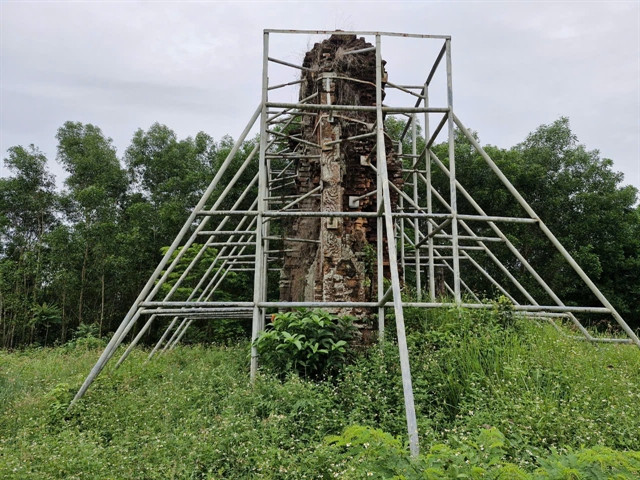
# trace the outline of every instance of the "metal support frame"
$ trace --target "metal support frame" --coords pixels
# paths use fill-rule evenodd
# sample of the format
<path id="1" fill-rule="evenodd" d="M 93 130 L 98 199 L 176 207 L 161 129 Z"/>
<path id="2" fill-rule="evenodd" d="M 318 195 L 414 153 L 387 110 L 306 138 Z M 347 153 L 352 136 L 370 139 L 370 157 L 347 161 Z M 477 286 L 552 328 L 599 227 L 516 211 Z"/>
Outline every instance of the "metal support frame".
<path id="1" fill-rule="evenodd" d="M 435 308 L 440 307 L 493 308 L 491 303 L 482 301 L 462 275 L 461 266 L 476 270 L 513 303 L 517 314 L 546 318 L 563 334 L 553 318 L 568 318 L 581 332 L 579 339 L 596 342 L 631 343 L 640 347 L 640 340 L 455 115 L 453 101 L 451 37 L 442 35 L 420 35 L 395 33 L 292 30 L 264 30 L 263 43 L 262 99 L 253 116 L 97 361 L 71 403 L 70 409 L 84 394 L 142 317 L 150 315 L 116 363 L 121 365 L 154 323 L 172 317 L 147 359 L 176 347 L 195 319 L 252 318 L 252 341 L 264 330 L 267 309 L 305 307 L 312 308 L 361 307 L 378 316 L 379 338 L 384 339 L 386 313 L 393 308 L 396 326 L 410 451 L 413 456 L 419 454 L 418 432 L 404 322 L 403 307 Z M 367 302 L 345 302 L 327 301 L 288 302 L 267 298 L 268 272 L 279 269 L 286 250 L 282 241 L 315 241 L 270 235 L 271 226 L 288 218 L 374 218 L 377 226 L 377 297 Z M 376 50 L 376 104 L 367 106 L 318 103 L 317 92 L 293 104 L 270 100 L 269 95 L 299 87 L 301 80 L 269 85 L 269 64 L 298 72 L 307 68 L 269 56 L 270 35 L 359 35 L 371 37 L 375 46 L 345 53 L 353 56 Z M 322 185 L 304 194 L 292 194 L 291 186 L 296 177 L 295 164 L 296 158 L 319 158 L 318 148 L 374 136 L 377 144 L 368 158 L 375 156 L 376 189 L 350 202 L 352 209 L 358 207 L 357 200 L 376 195 L 376 212 L 341 211 L 323 212 L 304 210 L 305 199 L 322 194 Z M 566 306 L 497 224 L 503 223 L 521 223 L 539 227 L 598 300 L 602 307 Z M 456 178 L 455 128 L 462 132 L 526 213 L 525 218 L 488 215 Z M 398 95 L 411 100 L 407 105 L 383 105 L 382 40 L 386 37 L 408 37 L 442 44 L 425 81 L 414 86 L 385 83 Z M 288 133 L 287 126 L 304 116 L 329 114 L 374 130 L 318 145 Z M 385 116 L 398 114 L 408 117 L 396 154 L 405 162 L 405 187 L 400 188 L 388 180 L 384 125 Z M 597 338 L 591 335 L 575 316 L 580 313 L 605 313 L 611 315 L 629 338 Z M 523 285 L 521 276 L 510 271 L 495 249 L 495 244 L 505 247 L 551 299 L 552 305 L 540 304 Z M 214 298 L 230 275 L 253 275 L 253 288 L 242 301 L 221 301 Z M 162 299 L 154 299 L 196 239 L 204 239 L 203 245 Z M 230 169 L 259 116 L 259 142 L 238 169 Z M 175 299 L 179 287 L 186 288 L 186 277 L 200 262 L 210 262 L 186 300 Z M 447 126 L 448 166 L 430 149 Z M 242 173 L 250 168 L 257 173 L 238 198 L 229 198 Z M 434 187 L 432 165 L 438 167 L 448 179 L 448 199 Z M 350 112 L 376 112 L 375 126 L 348 116 Z M 434 101 L 432 83 L 439 78 L 445 81 L 445 98 Z M 401 293 L 406 283 L 416 286 L 416 300 L 404 300 Z M 258 356 L 255 347 L 251 347 L 250 378 L 257 376 Z M 437 298 L 437 274 L 453 301 Z M 458 194 L 476 211 L 472 214 L 458 212 Z M 418 114 L 423 114 L 423 148 L 418 148 Z M 389 263 L 390 288 L 386 288 L 383 271 L 385 252 Z M 439 118 L 436 128 L 430 131 L 430 114 Z M 391 203 L 391 191 L 400 196 L 397 208 Z M 509 282 L 505 284 L 491 272 L 490 265 Z M 494 234 L 477 233 L 476 227 L 488 227 Z M 407 137 L 412 149 L 403 152 L 402 143 Z M 209 248 L 218 250 L 213 259 L 204 254 Z M 335 75 L 333 81 L 361 81 Z M 214 198 L 220 184 L 226 186 Z"/>

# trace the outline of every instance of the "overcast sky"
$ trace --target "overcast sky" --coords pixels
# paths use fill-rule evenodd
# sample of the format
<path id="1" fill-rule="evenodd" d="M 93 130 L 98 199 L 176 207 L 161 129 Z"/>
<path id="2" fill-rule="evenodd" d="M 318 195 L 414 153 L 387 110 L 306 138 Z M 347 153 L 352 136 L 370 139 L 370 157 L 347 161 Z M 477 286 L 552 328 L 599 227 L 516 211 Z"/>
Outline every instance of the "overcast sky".
<path id="1" fill-rule="evenodd" d="M 44 151 L 59 180 L 64 176 L 55 160 L 57 129 L 67 120 L 96 124 L 112 139 L 121 156 L 137 128 L 147 129 L 154 122 L 165 123 L 182 138 L 204 130 L 216 139 L 228 133 L 237 138 L 260 100 L 262 30 L 266 28 L 371 30 L 452 35 L 454 108 L 459 118 L 478 133 L 482 142 L 510 148 L 538 126 L 567 115 L 580 142 L 614 161 L 614 168 L 625 173 L 625 183 L 640 187 L 640 1 L 619 2 L 514 2 L 345 1 L 295 2 L 102 2 L 0 1 L 1 68 L 0 89 L 0 147 L 3 159 L 9 146 L 34 144 Z M 382 43 L 390 80 L 422 82 L 430 66 L 431 47 L 425 47 L 424 55 L 414 41 L 405 51 L 400 42 Z M 272 41 L 279 57 L 297 62 L 315 39 L 307 37 Z"/>

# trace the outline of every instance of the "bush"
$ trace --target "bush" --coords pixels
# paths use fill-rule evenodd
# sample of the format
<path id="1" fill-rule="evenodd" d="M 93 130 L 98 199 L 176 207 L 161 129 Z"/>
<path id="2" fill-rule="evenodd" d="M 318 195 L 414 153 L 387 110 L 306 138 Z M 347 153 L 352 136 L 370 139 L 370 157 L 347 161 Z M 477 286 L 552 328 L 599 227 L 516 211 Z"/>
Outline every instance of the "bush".
<path id="1" fill-rule="evenodd" d="M 103 349 L 107 344 L 107 339 L 98 337 L 99 327 L 95 324 L 80 324 L 74 333 L 73 338 L 63 346 L 68 352 L 76 349 L 85 350 Z"/>
<path id="2" fill-rule="evenodd" d="M 306 378 L 316 378 L 332 375 L 347 363 L 352 353 L 349 343 L 353 337 L 356 330 L 350 317 L 335 317 L 324 311 L 299 310 L 299 311 L 276 314 L 270 327 L 259 335 L 255 342 L 262 366 L 281 378 L 292 372 Z"/>

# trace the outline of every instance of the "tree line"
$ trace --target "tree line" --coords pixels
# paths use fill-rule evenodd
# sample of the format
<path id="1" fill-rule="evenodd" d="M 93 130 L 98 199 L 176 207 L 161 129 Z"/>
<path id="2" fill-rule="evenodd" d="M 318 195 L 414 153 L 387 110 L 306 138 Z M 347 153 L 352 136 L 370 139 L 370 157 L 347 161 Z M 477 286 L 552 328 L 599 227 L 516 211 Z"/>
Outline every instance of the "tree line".
<path id="1" fill-rule="evenodd" d="M 170 244 L 235 142 L 227 135 L 217 141 L 203 132 L 180 140 L 169 127 L 156 123 L 147 130 L 139 129 L 120 158 L 111 140 L 97 126 L 67 121 L 57 132 L 57 160 L 67 172 L 63 190 L 57 190 L 45 156 L 35 145 L 9 147 L 3 162 L 11 175 L 0 179 L 0 345 L 9 349 L 31 344 L 49 345 L 68 341 L 78 329 L 92 328 L 98 336 L 114 330 L 161 258 L 163 248 Z M 631 324 L 640 326 L 640 210 L 636 188 L 623 185 L 623 174 L 613 171 L 612 162 L 580 144 L 571 130 L 567 118 L 562 118 L 551 124 L 541 126 L 514 148 L 486 147 L 487 151 L 570 252 Z M 567 304 L 594 304 L 594 300 L 538 232 L 517 224 L 505 232 Z M 458 134 L 456 153 L 458 179 L 490 215 L 521 216 L 519 208 L 467 140 Z M 514 260 L 507 266 L 522 274 L 522 283 L 544 299 L 544 292 L 524 274 L 524 267 Z M 443 194 L 448 191 L 447 178 L 434 169 L 434 185 Z M 485 278 L 471 273 L 488 297 L 495 293 Z M 237 162 L 247 157 L 256 139 L 244 143 Z M 436 145 L 435 152 L 447 164 L 446 145 Z M 242 189 L 253 174 L 248 170 L 236 188 Z M 401 131 L 401 124 L 390 122 L 391 136 Z M 459 200 L 461 211 L 473 209 L 463 200 Z M 497 279 L 502 274 L 494 269 Z"/>
<path id="2" fill-rule="evenodd" d="M 80 325 L 95 325 L 96 335 L 103 335 L 116 327 L 159 261 L 162 247 L 170 244 L 234 143 L 228 135 L 217 141 L 201 132 L 193 137 L 178 139 L 174 131 L 163 125 L 155 124 L 145 131 L 141 129 L 135 133 L 123 157 L 119 159 L 112 141 L 97 126 L 67 121 L 57 132 L 57 160 L 68 173 L 62 191 L 57 191 L 44 154 L 35 145 L 11 147 L 8 151 L 4 163 L 11 175 L 0 180 L 0 345 L 9 348 L 32 343 L 47 344 L 67 341 Z"/>

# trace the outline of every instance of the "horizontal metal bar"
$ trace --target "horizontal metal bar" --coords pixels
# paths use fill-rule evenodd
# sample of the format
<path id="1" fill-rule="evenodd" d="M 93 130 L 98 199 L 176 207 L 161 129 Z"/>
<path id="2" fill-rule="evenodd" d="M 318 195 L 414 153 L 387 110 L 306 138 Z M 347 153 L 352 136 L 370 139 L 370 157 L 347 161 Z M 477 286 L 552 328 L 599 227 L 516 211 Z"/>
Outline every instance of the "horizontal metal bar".
<path id="1" fill-rule="evenodd" d="M 245 210 L 202 210 L 196 213 L 199 215 L 214 216 L 257 216 L 258 212 L 254 210 L 249 211 Z"/>
<path id="2" fill-rule="evenodd" d="M 265 29 L 263 33 L 292 34 L 321 35 L 332 35 L 343 36 L 360 35 L 400 37 L 424 39 L 451 39 L 450 35 L 413 34 L 409 33 L 374 31 L 358 31 L 326 30 L 282 29 Z"/>
<path id="3" fill-rule="evenodd" d="M 287 160 L 292 159 L 294 160 L 304 158 L 320 158 L 322 155 L 301 154 L 297 152 L 286 152 L 282 153 L 266 154 L 265 156 L 266 158 L 279 159 Z M 276 173 L 274 170 L 272 174 Z M 290 171 L 289 169 L 285 171 Z"/>
<path id="4" fill-rule="evenodd" d="M 298 308 L 302 307 L 315 308 L 325 307 L 329 308 L 350 307 L 356 307 L 365 308 L 378 306 L 378 302 L 289 302 L 277 301 L 275 302 L 259 302 L 257 307 L 266 308 L 270 307 L 293 308 Z M 597 307 L 554 306 L 526 305 L 513 305 L 514 311 L 529 312 L 572 312 L 595 313 L 610 313 L 609 309 Z M 457 307 L 477 309 L 489 309 L 494 308 L 494 304 L 484 304 L 464 303 L 460 304 L 452 303 L 422 302 L 401 302 L 404 307 L 445 308 Z"/>
<path id="5" fill-rule="evenodd" d="M 517 217 L 501 217 L 495 216 L 473 215 L 463 215 L 459 214 L 456 216 L 458 220 L 495 222 L 518 223 L 532 223 L 530 224 L 538 223 L 537 219 Z M 413 212 L 393 212 L 391 216 L 402 218 L 453 218 L 453 216 L 449 214 L 444 214 Z"/>
<path id="6" fill-rule="evenodd" d="M 268 102 L 267 105 L 269 107 L 291 109 L 308 110 L 333 111 L 352 111 L 375 112 L 377 107 L 373 106 L 347 105 L 312 104 Z M 388 107 L 381 107 L 384 113 L 446 113 L 450 110 L 446 107 Z"/>
<path id="7" fill-rule="evenodd" d="M 268 237 L 263 237 L 264 239 L 276 241 L 294 242 L 307 243 L 319 244 L 321 240 L 317 240 L 298 238 L 283 237 L 271 236 L 266 236 Z"/>
<path id="8" fill-rule="evenodd" d="M 212 236 L 225 235 L 254 235 L 257 233 L 254 231 L 250 231 L 246 230 L 242 231 L 204 231 L 204 230 L 197 233 L 200 235 L 208 235 Z"/>
<path id="9" fill-rule="evenodd" d="M 376 135 L 376 132 L 369 132 L 371 133 L 367 133 L 363 134 L 332 141 L 324 144 L 326 146 L 337 144 L 342 142 L 371 137 Z"/>
<path id="10" fill-rule="evenodd" d="M 550 318 L 569 318 L 570 314 L 565 312 L 566 313 L 558 312 L 532 312 L 515 312 L 513 313 L 521 317 L 525 316 L 527 317 Z"/>
<path id="11" fill-rule="evenodd" d="M 236 242 L 232 241 L 230 242 L 217 242 L 207 243 L 207 247 L 212 247 L 231 246 L 254 246 L 256 242 Z M 224 257 L 219 257 L 222 258 Z"/>
<path id="12" fill-rule="evenodd" d="M 302 197 L 299 195 L 276 195 L 278 196 L 264 198 L 267 201 L 281 201 L 299 199 Z"/>
<path id="13" fill-rule="evenodd" d="M 174 308 L 178 307 L 197 308 L 199 309 L 204 308 L 216 308 L 225 307 L 236 308 L 247 307 L 249 308 L 254 306 L 253 302 L 223 301 L 195 302 L 197 301 L 146 301 L 139 304 L 140 307 L 145 308 L 155 307 Z"/>
<path id="14" fill-rule="evenodd" d="M 230 268 L 229 271 L 238 272 L 255 272 L 255 268 Z M 282 268 L 269 268 L 268 270 L 270 271 L 281 272 Z M 234 265 L 236 264 L 235 262 Z"/>
<path id="15" fill-rule="evenodd" d="M 347 51 L 343 52 L 344 55 L 357 54 L 364 53 L 372 51 L 375 51 L 376 47 L 374 46 L 369 47 L 360 49 Z"/>
<path id="16" fill-rule="evenodd" d="M 370 307 L 373 308 L 378 306 L 378 302 L 325 302 L 321 301 L 313 302 L 314 301 L 306 302 L 297 302 L 275 301 L 267 301 L 265 302 L 259 302 L 257 307 L 264 308 L 276 307 L 287 308 L 319 308 L 323 307 L 328 308 L 338 308 L 343 307 L 347 308 L 351 307 L 366 308 Z"/>
<path id="17" fill-rule="evenodd" d="M 236 320 L 249 319 L 253 317 L 253 310 L 245 313 L 244 312 L 238 313 L 228 313 L 228 314 L 212 312 L 208 313 L 192 312 L 180 315 L 181 318 L 192 319 L 218 320 L 225 319 L 232 320 Z M 162 315 L 164 314 L 155 314 L 158 316 L 170 316 L 174 314 Z M 265 319 L 267 319 L 271 316 L 266 314 Z"/>
<path id="18" fill-rule="evenodd" d="M 611 313 L 609 309 L 602 307 L 589 307 L 567 306 L 559 306 L 555 305 L 551 306 L 535 305 L 514 305 L 513 307 L 515 311 L 534 312 L 542 312 L 546 311 L 551 312 L 569 312 L 592 313 Z M 436 305 L 448 307 L 454 307 L 458 305 L 454 303 L 448 304 L 439 304 L 415 302 L 406 302 L 402 305 L 412 307 L 432 307 Z M 459 305 L 464 308 L 470 308 L 474 309 L 481 308 L 493 308 L 493 304 L 472 304 L 464 303 Z"/>
<path id="19" fill-rule="evenodd" d="M 326 217 L 330 218 L 334 217 L 357 218 L 369 218 L 379 216 L 374 212 L 343 212 L 311 211 L 265 211 L 262 216 L 269 217 Z"/>
<path id="20" fill-rule="evenodd" d="M 315 211 L 294 211 L 290 212 L 280 211 L 265 211 L 262 216 L 269 217 L 334 217 L 357 218 L 370 218 L 382 215 L 375 212 L 337 212 Z M 538 223 L 539 220 L 530 218 L 490 216 L 480 215 L 459 215 L 457 215 L 458 220 L 475 221 L 518 223 Z M 258 212 L 253 210 L 249 211 L 237 210 L 232 211 L 226 210 L 215 211 L 211 210 L 200 210 L 197 215 L 216 216 L 257 216 Z M 453 218 L 452 214 L 437 213 L 409 212 L 392 212 L 392 216 L 398 218 Z"/>
<path id="21" fill-rule="evenodd" d="M 139 306 L 143 308 L 140 313 L 171 314 L 179 314 L 193 312 L 219 311 L 221 307 L 252 307 L 254 302 L 155 302 L 142 302 Z M 379 306 L 379 302 L 294 302 L 276 301 L 274 302 L 259 302 L 257 307 L 264 308 L 274 307 L 289 308 L 309 307 L 314 308 L 319 307 L 336 308 L 345 307 L 374 308 Z M 544 313 L 565 312 L 600 313 L 611 313 L 608 308 L 600 307 L 560 306 L 524 305 L 514 305 L 513 309 L 517 312 L 532 312 L 539 316 L 544 316 Z M 455 303 L 421 302 L 402 302 L 403 306 L 409 307 L 440 308 L 461 307 L 475 309 L 489 309 L 494 308 L 494 304 L 463 303 L 459 305 Z"/>
<path id="22" fill-rule="evenodd" d="M 413 255 L 414 255 L 413 250 L 410 255 L 412 256 L 407 256 L 405 262 L 406 265 L 415 266 L 416 264 Z M 436 260 L 452 260 L 454 256 L 440 256 L 436 258 L 438 259 Z M 459 260 L 461 261 L 468 260 L 465 258 L 460 256 Z M 434 246 L 438 248 L 443 246 L 437 245 L 436 246 Z M 420 258 L 424 259 L 427 257 L 422 257 Z M 422 247 L 420 248 L 424 248 L 426 247 Z M 425 266 L 427 265 L 426 263 Z"/>
<path id="23" fill-rule="evenodd" d="M 269 110 L 266 112 L 270 115 L 274 115 L 267 120 L 267 124 L 276 124 L 275 119 L 280 116 L 288 114 L 294 117 L 305 116 L 317 116 L 318 114 L 314 112 L 305 112 L 301 111 L 295 112 L 290 112 L 286 110 Z M 278 121 L 279 124 L 282 121 Z"/>
<path id="24" fill-rule="evenodd" d="M 231 260 L 233 261 L 232 265 L 255 265 L 255 261 L 243 260 L 235 260 L 233 259 L 237 257 L 228 257 L 224 258 L 227 260 Z M 253 255 L 250 257 L 254 257 Z"/>
<path id="25" fill-rule="evenodd" d="M 459 245 L 457 248 L 460 250 L 472 250 L 485 251 L 485 248 L 480 246 L 473 246 Z M 455 248 L 451 245 L 443 245 L 435 244 L 434 246 L 435 248 L 444 249 L 450 249 Z M 420 245 L 420 247 L 418 248 L 427 249 L 429 245 Z"/>
<path id="26" fill-rule="evenodd" d="M 222 256 L 217 256 L 218 260 L 222 260 L 247 259 L 251 259 L 255 258 L 255 254 L 230 254 L 232 255 Z M 255 245 L 255 241 L 254 243 L 251 243 L 251 245 Z"/>
<path id="27" fill-rule="evenodd" d="M 485 242 L 503 242 L 503 239 L 498 237 L 471 236 L 459 235 L 458 240 L 468 241 Z M 451 239 L 452 237 L 451 235 L 443 234 L 439 234 L 434 237 L 440 239 Z"/>

